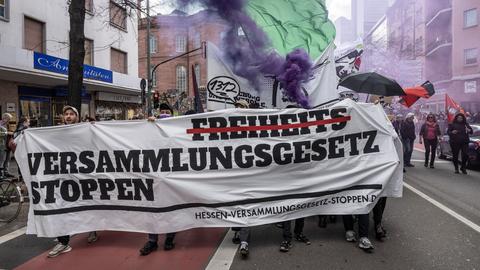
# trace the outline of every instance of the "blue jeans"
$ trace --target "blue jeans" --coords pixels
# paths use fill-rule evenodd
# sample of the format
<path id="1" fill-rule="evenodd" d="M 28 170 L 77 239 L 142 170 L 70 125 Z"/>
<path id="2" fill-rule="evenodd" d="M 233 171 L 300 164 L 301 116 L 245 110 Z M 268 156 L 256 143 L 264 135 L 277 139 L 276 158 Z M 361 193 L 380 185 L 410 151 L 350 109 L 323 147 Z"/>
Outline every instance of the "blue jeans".
<path id="1" fill-rule="evenodd" d="M 404 152 L 404 165 L 411 164 L 411 158 L 413 151 L 414 140 L 408 139 L 410 138 L 408 138 L 402 139 L 402 140 Z"/>

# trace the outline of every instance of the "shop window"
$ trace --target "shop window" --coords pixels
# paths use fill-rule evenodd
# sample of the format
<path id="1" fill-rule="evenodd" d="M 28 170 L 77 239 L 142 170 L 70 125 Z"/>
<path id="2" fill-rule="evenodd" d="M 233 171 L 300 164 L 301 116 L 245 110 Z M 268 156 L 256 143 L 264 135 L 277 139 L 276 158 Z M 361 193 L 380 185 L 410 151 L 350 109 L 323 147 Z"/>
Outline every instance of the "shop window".
<path id="1" fill-rule="evenodd" d="M 127 74 L 127 53 L 121 51 L 113 48 L 111 48 L 111 70 L 117 72 L 125 74 Z"/>
<path id="2" fill-rule="evenodd" d="M 30 119 L 30 127 L 45 127 L 51 125 L 50 106 L 50 98 L 32 97 L 21 97 L 20 102 L 20 116 L 28 116 Z"/>
<path id="3" fill-rule="evenodd" d="M 94 64 L 94 45 L 93 40 L 87 39 L 85 39 L 84 48 L 85 46 L 85 51 L 84 64 L 90 65 L 93 66 Z"/>
<path id="4" fill-rule="evenodd" d="M 464 52 L 465 60 L 464 64 L 467 65 L 473 65 L 477 64 L 478 53 L 478 49 L 477 48 L 473 48 L 471 49 L 465 49 Z"/>
<path id="5" fill-rule="evenodd" d="M 45 24 L 42 22 L 26 17 L 24 19 L 24 49 L 30 50 L 41 53 L 45 53 Z"/>
<path id="6" fill-rule="evenodd" d="M 9 0 L 0 0 L 0 19 L 7 20 L 9 20 Z"/>
<path id="7" fill-rule="evenodd" d="M 185 67 L 183 66 L 177 66 L 176 71 L 176 88 L 179 93 L 181 93 L 186 92 L 187 88 L 187 71 Z"/>
<path id="8" fill-rule="evenodd" d="M 464 28 L 472 27 L 477 25 L 478 23 L 478 18 L 477 9 L 469 9 L 471 10 L 464 11 Z"/>
<path id="9" fill-rule="evenodd" d="M 110 1 L 110 21 L 111 25 L 112 25 L 123 30 L 126 30 L 126 25 L 127 13 L 126 8 L 125 8 L 118 4 L 114 1 Z"/>
<path id="10" fill-rule="evenodd" d="M 176 49 L 176 52 L 186 52 L 186 37 L 184 36 L 176 36 L 176 41 L 175 45 Z"/>
<path id="11" fill-rule="evenodd" d="M 151 36 L 150 39 L 150 53 L 152 54 L 157 52 L 157 38 L 155 36 Z"/>

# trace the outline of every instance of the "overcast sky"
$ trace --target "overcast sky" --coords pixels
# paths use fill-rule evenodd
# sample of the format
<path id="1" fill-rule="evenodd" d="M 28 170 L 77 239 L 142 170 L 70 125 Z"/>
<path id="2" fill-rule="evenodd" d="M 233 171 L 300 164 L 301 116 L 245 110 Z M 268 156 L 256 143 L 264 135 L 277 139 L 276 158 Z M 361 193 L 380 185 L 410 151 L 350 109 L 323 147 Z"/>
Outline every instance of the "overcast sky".
<path id="1" fill-rule="evenodd" d="M 351 0 L 326 0 L 328 11 L 329 9 L 329 16 L 332 21 L 335 21 L 339 17 L 343 16 L 349 18 L 351 13 L 350 10 L 350 4 Z M 163 14 L 167 14 L 171 12 L 174 7 L 170 4 L 174 1 L 170 0 L 150 0 L 153 11 L 152 14 L 160 13 Z"/>

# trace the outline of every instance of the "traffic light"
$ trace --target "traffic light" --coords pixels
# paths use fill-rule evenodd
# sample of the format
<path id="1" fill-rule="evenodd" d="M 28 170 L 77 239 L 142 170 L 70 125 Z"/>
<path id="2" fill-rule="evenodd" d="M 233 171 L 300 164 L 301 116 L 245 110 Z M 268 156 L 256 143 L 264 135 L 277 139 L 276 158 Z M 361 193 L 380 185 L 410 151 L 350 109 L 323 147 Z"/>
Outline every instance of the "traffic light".
<path id="1" fill-rule="evenodd" d="M 158 109 L 160 101 L 160 96 L 158 91 L 155 91 L 153 95 L 153 105 L 154 109 Z"/>

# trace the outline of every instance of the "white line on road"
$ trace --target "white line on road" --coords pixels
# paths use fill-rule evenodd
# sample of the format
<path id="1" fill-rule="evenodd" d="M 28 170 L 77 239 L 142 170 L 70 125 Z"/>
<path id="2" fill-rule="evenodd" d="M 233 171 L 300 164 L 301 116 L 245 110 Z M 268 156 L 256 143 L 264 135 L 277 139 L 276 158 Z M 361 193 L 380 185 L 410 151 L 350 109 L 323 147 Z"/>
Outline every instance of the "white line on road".
<path id="1" fill-rule="evenodd" d="M 474 223 L 468 219 L 457 213 L 446 206 L 437 201 L 425 194 L 410 185 L 405 182 L 404 181 L 404 186 L 410 190 L 426 200 L 439 208 L 453 217 L 460 221 L 474 230 L 480 233 L 480 226 Z"/>
<path id="2" fill-rule="evenodd" d="M 414 147 L 414 150 L 424 153 L 425 153 L 425 150 L 423 149 Z"/>
<path id="3" fill-rule="evenodd" d="M 26 233 L 26 226 L 7 234 L 0 237 L 0 244 L 2 244 L 10 240 L 22 235 Z"/>
<path id="4" fill-rule="evenodd" d="M 205 270 L 226 270 L 230 269 L 231 265 L 236 254 L 237 253 L 238 245 L 232 243 L 231 238 L 229 237 L 231 230 L 229 230 L 226 234 L 222 242 L 207 266 Z"/>
<path id="5" fill-rule="evenodd" d="M 453 163 L 452 162 L 443 160 L 438 160 L 434 162 L 436 163 L 435 164 L 449 163 Z M 424 160 L 416 159 L 411 159 L 411 162 L 425 162 Z"/>

